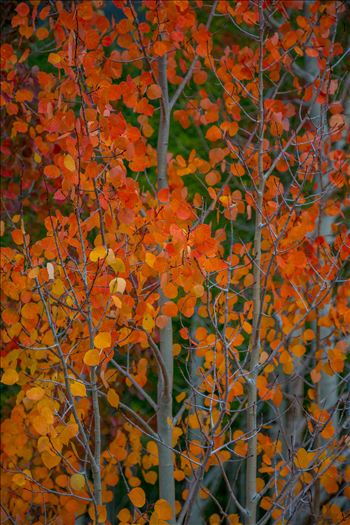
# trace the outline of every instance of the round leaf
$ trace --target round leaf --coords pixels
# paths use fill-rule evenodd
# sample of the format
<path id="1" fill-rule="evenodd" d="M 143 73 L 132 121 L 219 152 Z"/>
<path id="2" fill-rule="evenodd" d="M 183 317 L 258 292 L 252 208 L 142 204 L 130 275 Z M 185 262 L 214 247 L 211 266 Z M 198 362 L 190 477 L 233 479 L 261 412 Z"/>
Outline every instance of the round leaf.
<path id="1" fill-rule="evenodd" d="M 144 506 L 146 501 L 145 494 L 144 490 L 140 487 L 136 487 L 129 492 L 128 497 L 135 507 L 142 507 Z"/>
<path id="2" fill-rule="evenodd" d="M 78 473 L 76 473 L 72 475 L 70 479 L 70 485 L 72 489 L 78 491 L 83 489 L 85 485 L 85 480 L 83 475 Z"/>
<path id="3" fill-rule="evenodd" d="M 97 366 L 99 363 L 100 358 L 99 355 L 99 351 L 96 349 L 90 349 L 84 356 L 84 363 L 89 366 Z"/>
<path id="4" fill-rule="evenodd" d="M 157 513 L 159 518 L 163 520 L 168 520 L 172 519 L 172 510 L 170 504 L 164 499 L 159 499 L 155 504 L 155 510 Z"/>
<path id="5" fill-rule="evenodd" d="M 6 369 L 1 379 L 1 381 L 3 384 L 10 385 L 16 384 L 19 378 L 18 373 L 13 369 Z"/>
<path id="6" fill-rule="evenodd" d="M 119 404 L 119 396 L 115 390 L 113 389 L 109 389 L 107 395 L 107 399 L 109 403 L 112 407 L 118 408 Z"/>
<path id="7" fill-rule="evenodd" d="M 107 348 L 111 346 L 111 334 L 108 332 L 100 332 L 95 336 L 94 341 L 94 345 L 99 349 Z"/>

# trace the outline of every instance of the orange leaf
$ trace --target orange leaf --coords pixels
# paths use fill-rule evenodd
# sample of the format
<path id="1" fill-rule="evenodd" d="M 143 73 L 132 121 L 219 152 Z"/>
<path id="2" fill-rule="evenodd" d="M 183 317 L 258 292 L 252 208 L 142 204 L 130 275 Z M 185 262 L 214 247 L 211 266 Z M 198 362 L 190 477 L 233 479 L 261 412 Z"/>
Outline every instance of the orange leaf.
<path id="1" fill-rule="evenodd" d="M 167 316 L 169 317 L 173 317 L 177 315 L 178 311 L 178 307 L 177 306 L 174 302 L 170 301 L 167 302 L 162 305 L 162 313 Z"/>
<path id="2" fill-rule="evenodd" d="M 331 422 L 329 422 L 322 431 L 321 434 L 321 435 L 324 439 L 328 439 L 332 437 L 333 436 L 335 431 L 334 428 L 334 427 Z"/>
<path id="3" fill-rule="evenodd" d="M 156 326 L 161 329 L 165 328 L 167 325 L 169 321 L 169 317 L 164 315 L 159 315 L 156 319 Z"/>
<path id="4" fill-rule="evenodd" d="M 18 245 L 22 245 L 24 242 L 23 232 L 19 229 L 14 229 L 11 234 L 12 236 L 13 241 Z"/>
<path id="5" fill-rule="evenodd" d="M 30 400 L 37 401 L 43 398 L 45 394 L 45 391 L 40 387 L 33 387 L 26 392 L 26 395 Z"/>
<path id="6" fill-rule="evenodd" d="M 154 265 L 156 260 L 156 256 L 152 253 L 150 252 L 146 252 L 145 256 L 145 260 L 146 264 L 152 268 L 153 268 Z"/>
<path id="7" fill-rule="evenodd" d="M 204 289 L 203 285 L 200 284 L 196 284 L 193 288 L 192 290 L 194 294 L 197 298 L 199 298 L 203 296 L 205 290 Z"/>
<path id="8" fill-rule="evenodd" d="M 36 30 L 36 35 L 38 39 L 39 40 L 43 40 L 47 38 L 49 34 L 47 28 L 41 27 L 42 28 L 38 28 L 37 32 Z"/>
<path id="9" fill-rule="evenodd" d="M 115 390 L 113 389 L 109 389 L 107 395 L 107 399 L 110 405 L 115 408 L 118 408 L 119 404 L 119 396 Z"/>
<path id="10" fill-rule="evenodd" d="M 307 469 L 310 464 L 312 461 L 315 455 L 315 453 L 311 452 L 307 452 L 304 448 L 300 448 L 297 452 L 294 459 L 294 462 L 297 467 L 301 469 Z"/>
<path id="11" fill-rule="evenodd" d="M 163 56 L 168 50 L 168 45 L 164 42 L 159 40 L 154 43 L 153 48 L 154 54 L 158 56 Z"/>
<path id="12" fill-rule="evenodd" d="M 61 56 L 55 53 L 50 53 L 48 57 L 48 62 L 54 65 L 56 65 L 60 63 L 61 61 Z"/>
<path id="13" fill-rule="evenodd" d="M 103 505 L 97 505 L 98 519 L 98 523 L 104 523 L 107 519 L 107 511 L 105 506 Z M 95 506 L 91 505 L 88 512 L 91 519 L 94 520 L 94 524 L 97 520 L 96 521 L 95 510 Z"/>
<path id="14" fill-rule="evenodd" d="M 301 345 L 302 344 L 298 344 L 291 347 L 291 349 L 292 353 L 297 357 L 301 357 L 305 352 L 306 350 L 305 346 Z"/>
<path id="15" fill-rule="evenodd" d="M 243 165 L 239 163 L 233 163 L 230 169 L 234 176 L 240 177 L 244 175 L 245 171 Z"/>
<path id="16" fill-rule="evenodd" d="M 244 323 L 243 321 L 242 327 L 245 332 L 250 335 L 252 332 L 252 325 L 246 321 Z"/>
<path id="17" fill-rule="evenodd" d="M 59 464 L 61 460 L 60 456 L 57 455 L 53 453 L 47 452 L 49 451 L 44 451 L 41 455 L 42 460 L 45 466 L 49 469 L 51 469 L 55 467 Z"/>
<path id="18" fill-rule="evenodd" d="M 220 130 L 217 126 L 212 126 L 212 127 L 208 129 L 205 136 L 209 141 L 214 142 L 218 140 L 222 137 L 222 134 Z"/>
<path id="19" fill-rule="evenodd" d="M 172 509 L 169 503 L 164 499 L 159 499 L 155 504 L 155 510 L 157 513 L 159 518 L 163 520 L 171 520 L 172 518 Z"/>
<path id="20" fill-rule="evenodd" d="M 12 385 L 17 383 L 19 379 L 18 373 L 13 369 L 7 369 L 2 376 L 1 381 L 4 384 L 8 385 Z"/>
<path id="21" fill-rule="evenodd" d="M 315 58 L 319 56 L 319 54 L 317 50 L 313 48 L 306 48 L 306 54 L 311 57 L 314 57 Z"/>
<path id="22" fill-rule="evenodd" d="M 14 483 L 16 485 L 21 487 L 25 485 L 27 480 L 25 476 L 26 475 L 18 473 L 20 474 L 15 474 L 12 478 L 12 483 Z"/>
<path id="23" fill-rule="evenodd" d="M 160 98 L 162 94 L 161 88 L 157 84 L 154 84 L 150 85 L 147 91 L 147 94 L 148 98 L 152 100 Z"/>
<path id="24" fill-rule="evenodd" d="M 21 3 L 17 5 L 16 10 L 18 14 L 22 17 L 24 17 L 28 15 L 30 11 L 29 7 L 25 2 L 21 2 Z"/>
<path id="25" fill-rule="evenodd" d="M 132 522 L 132 516 L 129 510 L 125 508 L 124 508 L 117 514 L 117 518 L 122 522 L 126 522 L 124 523 L 131 522 Z"/>
<path id="26" fill-rule="evenodd" d="M 221 176 L 219 172 L 215 170 L 211 171 L 205 176 L 205 181 L 209 186 L 213 186 L 219 182 L 220 182 L 221 178 Z"/>
<path id="27" fill-rule="evenodd" d="M 163 290 L 164 294 L 167 298 L 172 299 L 176 298 L 178 294 L 178 288 L 172 283 L 168 283 L 164 286 Z"/>
<path id="28" fill-rule="evenodd" d="M 99 351 L 96 349 L 92 349 L 88 351 L 87 351 L 83 359 L 85 364 L 89 366 L 96 366 L 98 365 L 100 360 Z"/>
<path id="29" fill-rule="evenodd" d="M 44 170 L 44 174 L 49 178 L 54 179 L 59 177 L 60 176 L 60 172 L 57 166 L 53 165 L 48 165 L 50 166 L 45 166 Z"/>
<path id="30" fill-rule="evenodd" d="M 135 507 L 142 507 L 144 506 L 146 501 L 145 494 L 144 490 L 140 487 L 136 487 L 129 492 L 128 495 L 129 498 Z"/>
<path id="31" fill-rule="evenodd" d="M 82 383 L 78 381 L 73 381 L 71 385 L 70 384 L 70 389 L 73 396 L 84 397 L 86 397 L 87 396 L 86 389 L 85 385 Z"/>
<path id="32" fill-rule="evenodd" d="M 303 334 L 303 338 L 305 342 L 309 341 L 315 338 L 315 335 L 313 330 L 311 329 L 306 329 Z"/>
<path id="33" fill-rule="evenodd" d="M 27 101 L 31 102 L 33 98 L 33 93 L 30 91 L 26 89 L 21 89 L 17 91 L 16 94 L 15 98 L 17 102 L 23 102 Z"/>
<path id="34" fill-rule="evenodd" d="M 107 348 L 111 346 L 111 334 L 108 332 L 100 332 L 95 336 L 94 340 L 94 344 L 98 349 Z"/>
<path id="35" fill-rule="evenodd" d="M 158 193 L 158 199 L 160 203 L 165 203 L 169 202 L 169 188 L 162 188 Z"/>

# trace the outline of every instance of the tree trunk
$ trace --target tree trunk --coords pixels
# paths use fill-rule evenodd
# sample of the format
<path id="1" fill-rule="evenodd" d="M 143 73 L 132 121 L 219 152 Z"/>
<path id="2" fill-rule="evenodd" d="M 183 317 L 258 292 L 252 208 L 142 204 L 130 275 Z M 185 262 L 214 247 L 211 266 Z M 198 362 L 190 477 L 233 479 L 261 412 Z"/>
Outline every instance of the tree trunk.
<path id="1" fill-rule="evenodd" d="M 173 330 L 171 318 L 169 319 L 167 326 L 160 330 L 160 352 L 164 362 L 167 376 L 166 381 L 161 372 L 159 370 L 158 387 L 158 400 L 157 429 L 161 442 L 158 446 L 159 458 L 159 497 L 166 500 L 170 505 L 173 510 L 173 519 L 168 523 L 175 524 L 175 488 L 172 443 L 172 421 L 173 417 L 172 408 L 173 370 Z M 170 115 L 168 94 L 167 71 L 167 60 L 165 55 L 159 59 L 159 82 L 162 92 L 162 97 L 160 117 L 158 137 L 157 156 L 157 167 L 158 171 L 157 182 L 157 191 L 168 186 L 167 173 L 167 159 L 170 123 Z M 162 307 L 166 299 L 160 289 L 160 295 L 159 306 Z"/>
<path id="2" fill-rule="evenodd" d="M 256 481 L 257 473 L 257 368 L 259 360 L 260 344 L 260 323 L 262 310 L 261 297 L 261 255 L 262 251 L 261 247 L 263 216 L 263 201 L 265 182 L 263 165 L 264 143 L 264 97 L 263 64 L 264 18 L 262 0 L 259 0 L 259 96 L 258 119 L 259 124 L 258 135 L 258 177 L 255 203 L 256 207 L 256 214 L 255 221 L 253 274 L 254 278 L 253 293 L 253 323 L 248 365 L 249 375 L 247 379 L 247 417 L 248 451 L 246 467 L 246 508 L 247 512 L 246 525 L 256 525 L 257 501 Z"/>

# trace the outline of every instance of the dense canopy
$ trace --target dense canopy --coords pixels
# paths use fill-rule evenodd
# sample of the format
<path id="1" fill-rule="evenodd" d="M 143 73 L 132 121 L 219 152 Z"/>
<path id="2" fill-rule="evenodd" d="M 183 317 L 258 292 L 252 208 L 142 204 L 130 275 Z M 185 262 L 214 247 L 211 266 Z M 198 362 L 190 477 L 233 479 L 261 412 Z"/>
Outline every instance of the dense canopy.
<path id="1" fill-rule="evenodd" d="M 350 87 L 348 33 L 349 3 L 338 0 L 7 0 L 2 3 L 1 84 L 2 157 L 1 258 L 1 368 L 2 429 L 1 448 L 1 523 L 21 525 L 149 524 L 154 525 L 320 525 L 349 523 L 349 377 L 348 354 L 350 326 L 349 288 L 349 147 Z"/>

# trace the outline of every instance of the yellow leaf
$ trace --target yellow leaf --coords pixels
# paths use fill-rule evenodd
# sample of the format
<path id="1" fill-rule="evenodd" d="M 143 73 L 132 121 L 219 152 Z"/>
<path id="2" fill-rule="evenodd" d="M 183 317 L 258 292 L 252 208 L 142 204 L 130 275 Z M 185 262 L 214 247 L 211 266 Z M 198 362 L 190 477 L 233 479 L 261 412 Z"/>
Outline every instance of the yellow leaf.
<path id="1" fill-rule="evenodd" d="M 109 284 L 110 292 L 111 294 L 120 293 L 124 293 L 126 287 L 126 283 L 125 279 L 121 278 L 122 277 L 118 277 L 111 280 Z"/>
<path id="2" fill-rule="evenodd" d="M 137 487 L 133 489 L 128 493 L 128 497 L 135 507 L 140 507 L 144 506 L 146 501 L 144 489 Z"/>
<path id="3" fill-rule="evenodd" d="M 99 351 L 96 349 L 92 349 L 88 351 L 87 351 L 83 359 L 85 364 L 89 366 L 97 366 L 99 363 L 100 358 L 99 355 Z"/>
<path id="4" fill-rule="evenodd" d="M 85 397 L 87 396 L 86 389 L 85 385 L 82 383 L 77 381 L 73 381 L 70 387 L 72 395 L 74 396 Z"/>
<path id="5" fill-rule="evenodd" d="M 153 268 L 154 265 L 156 260 L 156 256 L 153 254 L 149 252 L 147 252 L 145 256 L 145 260 L 146 264 L 152 268 Z"/>
<path id="6" fill-rule="evenodd" d="M 121 307 L 122 309 L 122 302 L 118 296 L 112 295 L 112 299 L 116 307 L 120 309 Z"/>
<path id="7" fill-rule="evenodd" d="M 85 485 L 85 480 L 83 475 L 78 473 L 74 473 L 70 478 L 70 485 L 72 489 L 78 491 L 83 489 Z"/>
<path id="8" fill-rule="evenodd" d="M 103 259 L 106 257 L 107 253 L 106 249 L 102 246 L 98 246 L 91 251 L 89 257 L 92 262 L 96 262 L 99 259 Z"/>
<path id="9" fill-rule="evenodd" d="M 301 469 L 307 469 L 312 461 L 315 455 L 315 453 L 311 452 L 307 452 L 304 448 L 300 448 L 297 452 L 294 459 L 294 462 L 297 467 Z"/>
<path id="10" fill-rule="evenodd" d="M 61 279 L 56 279 L 53 284 L 52 288 L 51 289 L 51 293 L 56 296 L 59 297 L 65 292 L 65 288 L 64 284 Z"/>
<path id="11" fill-rule="evenodd" d="M 107 348 L 111 346 L 111 334 L 108 332 L 100 332 L 95 336 L 94 341 L 94 345 L 99 349 Z"/>
<path id="12" fill-rule="evenodd" d="M 146 313 L 145 314 L 143 318 L 142 325 L 145 330 L 150 333 L 153 329 L 155 325 L 155 322 L 153 318 L 150 314 Z"/>
<path id="13" fill-rule="evenodd" d="M 107 251 L 106 259 L 106 263 L 110 265 L 113 265 L 111 264 L 115 263 L 116 258 L 114 253 L 112 249 L 110 247 Z"/>
<path id="14" fill-rule="evenodd" d="M 64 157 L 64 164 L 65 168 L 72 172 L 75 172 L 76 168 L 75 162 L 73 158 L 70 154 L 69 154 Z"/>
<path id="15" fill-rule="evenodd" d="M 43 398 L 45 394 L 45 391 L 40 387 L 33 387 L 26 392 L 26 396 L 31 400 L 37 401 Z"/>
<path id="16" fill-rule="evenodd" d="M 107 399 L 109 403 L 112 407 L 118 408 L 119 404 L 119 396 L 115 390 L 113 389 L 109 389 L 107 395 Z"/>
<path id="17" fill-rule="evenodd" d="M 117 273 L 121 273 L 125 272 L 125 265 L 122 259 L 118 258 L 114 258 L 116 259 L 110 263 L 109 263 L 113 270 Z"/>
<path id="18" fill-rule="evenodd" d="M 19 378 L 18 373 L 13 369 L 6 369 L 1 379 L 1 382 L 4 384 L 8 385 L 12 385 L 18 382 Z"/>
<path id="19" fill-rule="evenodd" d="M 159 518 L 163 520 L 171 520 L 172 518 L 172 509 L 169 503 L 164 499 L 159 499 L 155 504 L 155 510 L 157 513 Z"/>

